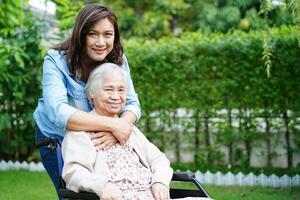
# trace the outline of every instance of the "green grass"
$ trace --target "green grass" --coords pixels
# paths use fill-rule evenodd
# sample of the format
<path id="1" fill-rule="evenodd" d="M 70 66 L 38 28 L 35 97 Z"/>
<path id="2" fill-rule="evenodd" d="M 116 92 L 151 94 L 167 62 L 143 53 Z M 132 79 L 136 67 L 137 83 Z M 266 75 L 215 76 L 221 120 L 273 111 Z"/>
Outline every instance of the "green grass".
<path id="1" fill-rule="evenodd" d="M 257 186 L 253 187 L 247 186 L 223 186 L 207 185 L 203 185 L 203 186 L 210 196 L 212 198 L 216 200 L 300 200 L 300 187 L 278 188 L 274 188 Z M 197 187 L 192 183 L 186 183 L 184 184 L 176 182 L 170 185 L 172 186 L 170 187 L 177 188 L 195 189 Z"/>
<path id="2" fill-rule="evenodd" d="M 58 198 L 56 194 L 55 189 L 50 180 L 45 172 L 40 172 L 18 171 L 0 171 L 0 199 L 3 200 L 54 200 Z"/>
<path id="3" fill-rule="evenodd" d="M 230 186 L 224 187 L 226 186 L 206 186 L 205 188 L 212 197 L 217 200 L 232 200 L 232 199 L 236 200 L 240 199 L 245 200 L 300 200 L 300 187 L 294 188 L 277 188 L 255 187 L 246 187 Z"/>
<path id="4" fill-rule="evenodd" d="M 57 199 L 55 190 L 50 180 L 45 172 L 14 171 L 0 171 L 0 200 L 40 200 L 38 199 L 47 200 L 52 200 Z M 278 188 L 256 187 L 223 186 L 203 185 L 212 198 L 216 200 L 300 200 L 300 187 L 286 188 Z M 176 183 L 171 186 L 178 188 L 194 188 L 189 184 Z"/>

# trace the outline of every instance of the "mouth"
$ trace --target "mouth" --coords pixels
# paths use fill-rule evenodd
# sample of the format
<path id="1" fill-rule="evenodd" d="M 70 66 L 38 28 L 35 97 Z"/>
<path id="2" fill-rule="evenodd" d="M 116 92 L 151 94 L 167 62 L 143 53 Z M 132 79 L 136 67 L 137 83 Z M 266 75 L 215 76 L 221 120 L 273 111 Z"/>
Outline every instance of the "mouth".
<path id="1" fill-rule="evenodd" d="M 111 107 L 115 108 L 119 108 L 121 104 L 122 103 L 108 103 Z"/>
<path id="2" fill-rule="evenodd" d="M 97 54 L 102 54 L 106 52 L 106 48 L 100 49 L 92 48 L 93 51 Z"/>

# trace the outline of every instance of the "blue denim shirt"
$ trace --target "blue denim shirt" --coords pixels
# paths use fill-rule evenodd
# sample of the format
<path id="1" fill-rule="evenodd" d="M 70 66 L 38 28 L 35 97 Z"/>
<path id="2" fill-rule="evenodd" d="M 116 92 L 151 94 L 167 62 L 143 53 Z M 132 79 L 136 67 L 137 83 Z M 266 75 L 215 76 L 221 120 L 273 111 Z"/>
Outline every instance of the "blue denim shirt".
<path id="1" fill-rule="evenodd" d="M 34 113 L 34 118 L 40 130 L 45 136 L 64 137 L 69 119 L 77 109 L 88 112 L 92 109 L 85 93 L 85 83 L 76 78 L 70 73 L 66 56 L 63 53 L 56 50 L 49 50 L 44 59 L 42 84 L 43 92 L 42 97 L 38 101 L 38 105 Z M 127 82 L 129 87 L 127 95 L 126 104 L 120 112 L 129 111 L 132 111 L 136 116 L 139 120 L 141 113 L 140 104 L 134 89 L 127 60 L 125 56 L 123 56 L 123 65 L 120 67 L 126 72 L 127 78 Z"/>

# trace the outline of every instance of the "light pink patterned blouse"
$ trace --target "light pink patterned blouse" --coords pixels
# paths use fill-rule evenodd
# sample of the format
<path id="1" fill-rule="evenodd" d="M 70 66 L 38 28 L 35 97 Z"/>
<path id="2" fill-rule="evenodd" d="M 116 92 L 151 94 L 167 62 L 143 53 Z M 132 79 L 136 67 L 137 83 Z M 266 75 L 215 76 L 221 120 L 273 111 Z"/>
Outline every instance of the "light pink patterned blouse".
<path id="1" fill-rule="evenodd" d="M 146 167 L 141 163 L 139 158 L 137 154 L 134 150 L 129 141 L 126 144 L 122 145 L 118 143 L 113 146 L 106 151 L 106 159 L 109 171 L 109 180 L 117 185 L 120 189 L 122 193 L 122 200 L 155 200 L 151 191 L 151 183 L 152 175 L 150 169 Z"/>

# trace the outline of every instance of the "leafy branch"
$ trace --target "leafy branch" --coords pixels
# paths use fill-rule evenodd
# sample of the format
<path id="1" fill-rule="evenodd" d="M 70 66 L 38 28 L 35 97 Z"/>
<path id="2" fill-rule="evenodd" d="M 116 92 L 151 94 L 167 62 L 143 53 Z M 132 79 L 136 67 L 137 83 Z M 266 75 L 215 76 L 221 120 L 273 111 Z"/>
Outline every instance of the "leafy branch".
<path id="1" fill-rule="evenodd" d="M 268 19 L 269 14 L 272 10 L 273 9 L 272 0 L 261 0 L 261 5 L 259 14 L 264 16 L 262 17 L 264 17 L 266 32 L 265 30 L 263 46 L 262 59 L 264 62 L 266 69 L 268 79 L 271 75 L 271 66 L 272 62 L 271 61 L 272 53 L 268 40 L 269 36 Z M 291 10 L 294 23 L 295 23 L 298 42 L 300 45 L 300 1 L 298 0 L 287 0 L 286 3 L 290 10 Z"/>
<path id="2" fill-rule="evenodd" d="M 268 42 L 268 35 L 266 32 L 264 35 L 263 46 L 262 59 L 264 62 L 265 67 L 266 65 L 266 73 L 268 78 L 270 78 L 271 74 L 271 68 L 272 60 L 271 62 L 272 52 L 270 46 Z"/>
<path id="3" fill-rule="evenodd" d="M 289 10 L 290 8 L 292 13 L 294 24 L 295 22 L 296 27 L 298 43 L 300 44 L 300 1 L 298 0 L 289 0 L 288 3 Z"/>
<path id="4" fill-rule="evenodd" d="M 272 10 L 273 9 L 272 2 L 271 0 L 262 0 L 260 9 L 259 14 L 262 15 L 263 15 L 265 23 L 265 31 L 264 35 L 263 46 L 262 59 L 266 68 L 266 73 L 268 78 L 270 78 L 271 74 L 271 66 L 272 62 L 271 60 L 272 52 L 269 44 L 268 37 L 269 39 L 269 34 L 268 17 L 269 14 Z"/>

